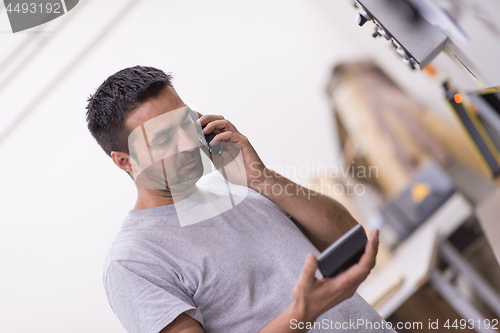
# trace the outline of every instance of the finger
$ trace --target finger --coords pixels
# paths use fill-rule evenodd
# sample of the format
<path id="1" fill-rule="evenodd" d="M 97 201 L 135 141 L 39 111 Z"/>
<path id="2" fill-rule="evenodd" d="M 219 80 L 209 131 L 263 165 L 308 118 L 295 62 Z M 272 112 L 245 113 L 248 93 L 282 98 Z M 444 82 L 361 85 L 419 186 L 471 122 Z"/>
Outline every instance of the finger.
<path id="1" fill-rule="evenodd" d="M 228 131 L 237 132 L 236 128 L 227 120 L 216 120 L 209 123 L 204 127 L 203 132 L 206 135 L 212 133 L 212 132 L 218 134 L 218 133 Z"/>
<path id="2" fill-rule="evenodd" d="M 225 166 L 230 163 L 237 161 L 236 158 L 241 150 L 239 148 L 237 145 L 229 144 L 221 146 L 221 148 L 220 153 L 212 156 L 213 158 L 214 166 L 218 169 Z M 245 172 L 244 165 L 241 170 L 241 172 Z M 239 169 L 239 166 L 237 162 L 236 163 L 236 165 Z"/>
<path id="3" fill-rule="evenodd" d="M 220 115 L 216 115 L 210 114 L 208 115 L 203 115 L 199 120 L 202 127 L 206 126 L 209 122 L 217 120 L 224 120 L 224 117 Z"/>
<path id="4" fill-rule="evenodd" d="M 360 259 L 359 264 L 366 267 L 371 270 L 374 267 L 375 263 L 376 256 L 378 251 L 379 239 L 379 233 L 378 229 L 373 229 L 370 234 L 369 239 L 365 247 L 365 252 L 361 258 Z"/>
<path id="5" fill-rule="evenodd" d="M 375 254 L 375 256 L 378 252 L 379 240 L 379 230 L 377 229 L 373 229 L 370 234 L 370 239 L 374 239 L 376 241 L 373 243 Z"/>
<path id="6" fill-rule="evenodd" d="M 312 283 L 315 279 L 315 273 L 318 266 L 317 260 L 315 256 L 311 253 L 309 253 L 306 258 L 302 271 L 299 277 L 297 282 L 300 284 L 304 285 L 308 285 Z"/>
<path id="7" fill-rule="evenodd" d="M 365 251 L 358 263 L 354 265 L 346 271 L 338 275 L 339 280 L 346 282 L 352 281 L 358 284 L 362 282 L 369 274 L 371 270 L 375 265 L 376 256 L 379 242 L 378 239 L 379 233 L 378 229 L 374 229 L 370 234 L 369 239 L 365 247 Z"/>
<path id="8" fill-rule="evenodd" d="M 374 229 L 370 232 L 369 239 L 373 239 L 377 238 L 378 240 L 379 234 L 379 230 L 375 228 L 376 229 Z"/>
<path id="9" fill-rule="evenodd" d="M 247 139 L 243 135 L 239 133 L 235 133 L 230 131 L 226 131 L 218 134 L 214 137 L 210 143 L 211 145 L 215 145 L 219 142 L 229 142 L 237 144 L 240 148 L 245 148 L 245 142 Z"/>
<path id="10" fill-rule="evenodd" d="M 258 163 L 262 164 L 262 162 L 256 153 L 249 141 L 245 136 L 240 133 L 235 133 L 230 131 L 226 131 L 218 134 L 210 141 L 210 145 L 215 145 L 220 142 L 224 142 L 231 143 L 235 144 L 240 150 L 244 161 L 249 163 L 249 166 L 253 166 L 253 163 Z"/>
<path id="11" fill-rule="evenodd" d="M 353 265 L 352 270 L 353 271 L 348 274 L 352 274 L 348 277 L 361 283 L 369 274 L 375 265 L 378 242 L 377 239 L 370 239 L 367 244 L 367 248 L 357 264 Z"/>

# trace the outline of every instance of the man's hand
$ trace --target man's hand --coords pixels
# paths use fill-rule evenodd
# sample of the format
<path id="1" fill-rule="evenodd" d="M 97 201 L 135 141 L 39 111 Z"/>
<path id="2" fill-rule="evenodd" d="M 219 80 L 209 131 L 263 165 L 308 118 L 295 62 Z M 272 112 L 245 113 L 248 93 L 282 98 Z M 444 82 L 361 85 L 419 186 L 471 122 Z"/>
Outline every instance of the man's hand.
<path id="1" fill-rule="evenodd" d="M 375 260 L 378 248 L 378 230 L 376 229 L 370 233 L 370 240 L 366 243 L 365 252 L 358 263 L 354 265 L 346 271 L 332 278 L 316 278 L 315 273 L 318 266 L 318 262 L 313 254 L 308 254 L 301 274 L 293 289 L 294 304 L 304 315 L 306 319 L 314 320 L 321 314 L 345 300 L 353 296 L 358 287 L 366 278 L 375 264 Z"/>
<path id="2" fill-rule="evenodd" d="M 308 254 L 302 271 L 293 289 L 294 302 L 282 313 L 272 321 L 265 326 L 259 333 L 299 333 L 306 332 L 308 329 L 302 329 L 292 328 L 290 323 L 295 320 L 297 322 L 313 322 L 322 314 L 347 299 L 353 296 L 358 287 L 366 278 L 375 264 L 375 260 L 378 248 L 378 230 L 376 229 L 370 233 L 370 238 L 365 247 L 365 252 L 358 263 L 354 265 L 346 271 L 332 278 L 316 278 L 315 274 L 318 264 L 316 259 L 313 254 Z"/>
<path id="3" fill-rule="evenodd" d="M 260 183 L 264 177 L 265 167 L 260 158 L 246 137 L 240 133 L 232 123 L 220 115 L 202 115 L 198 113 L 200 119 L 198 120 L 201 127 L 204 127 L 203 132 L 206 136 L 212 132 L 215 136 L 210 143 L 211 146 L 221 143 L 221 151 L 219 156 L 212 156 L 214 164 L 219 170 L 223 165 L 227 176 L 228 180 L 234 183 L 243 183 L 248 186 Z M 235 162 L 240 151 L 243 159 L 243 165 L 237 165 Z M 234 149 L 235 144 L 239 149 Z"/>

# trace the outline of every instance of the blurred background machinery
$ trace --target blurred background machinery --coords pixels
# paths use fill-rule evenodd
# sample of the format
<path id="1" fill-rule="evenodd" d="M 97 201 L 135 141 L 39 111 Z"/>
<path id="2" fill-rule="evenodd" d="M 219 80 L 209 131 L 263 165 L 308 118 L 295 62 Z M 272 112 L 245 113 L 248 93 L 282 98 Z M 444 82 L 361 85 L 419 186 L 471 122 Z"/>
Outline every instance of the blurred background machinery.
<path id="1" fill-rule="evenodd" d="M 393 44 L 397 53 L 401 56 L 403 62 L 407 63 L 412 68 L 423 69 L 438 56 L 441 51 L 448 55 L 448 61 L 443 60 L 442 66 L 447 68 L 448 74 L 459 89 L 467 91 L 500 86 L 500 67 L 495 64 L 497 56 L 500 52 L 500 24 L 497 16 L 500 10 L 500 4 L 496 1 L 488 0 L 482 1 L 466 0 L 356 0 L 355 5 L 359 8 L 358 21 L 359 25 L 363 25 L 367 21 L 373 21 L 375 28 L 374 37 L 382 36 Z M 469 77 L 475 86 L 463 79 L 462 75 L 457 75 L 457 70 Z M 450 62 L 456 64 L 458 68 L 448 66 Z"/>
<path id="2" fill-rule="evenodd" d="M 500 235 L 500 67 L 497 63 L 500 58 L 500 3 L 495 1 L 449 0 L 356 0 L 354 4 L 358 11 L 357 22 L 361 27 L 371 21 L 374 27 L 373 38 L 389 41 L 394 53 L 410 70 L 421 71 L 448 106 L 447 114 L 436 112 L 425 102 L 408 93 L 411 81 L 404 87 L 393 79 L 398 77 L 384 61 L 353 61 L 336 64 L 327 91 L 333 109 L 346 172 L 340 177 L 318 178 L 311 183 L 317 188 L 328 182 L 347 187 L 362 184 L 365 190 L 362 195 L 343 193 L 340 199 L 367 228 L 381 228 L 381 252 L 375 272 L 361 286 L 359 292 L 389 321 L 418 321 L 474 319 L 482 323 L 492 323 L 500 317 L 500 247 L 497 240 Z M 492 325 L 479 327 L 467 327 L 471 332 L 493 332 Z M 367 175 L 366 169 L 377 173 Z M 339 193 L 329 193 L 337 198 Z"/>

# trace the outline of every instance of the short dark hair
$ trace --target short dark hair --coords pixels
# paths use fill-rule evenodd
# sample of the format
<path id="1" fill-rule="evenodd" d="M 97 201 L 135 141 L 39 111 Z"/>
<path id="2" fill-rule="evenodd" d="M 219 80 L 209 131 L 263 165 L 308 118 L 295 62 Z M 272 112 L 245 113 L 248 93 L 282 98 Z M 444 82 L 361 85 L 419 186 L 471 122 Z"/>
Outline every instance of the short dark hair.
<path id="1" fill-rule="evenodd" d="M 87 122 L 88 128 L 92 135 L 105 152 L 110 156 L 112 151 L 118 151 L 128 153 L 128 136 L 132 129 L 127 129 L 125 125 L 125 120 L 128 114 L 145 102 L 150 99 L 158 96 L 163 89 L 168 86 L 173 87 L 171 82 L 172 78 L 171 74 L 167 74 L 161 70 L 152 67 L 138 66 L 122 69 L 108 78 L 101 84 L 94 94 L 88 98 L 87 113 Z"/>

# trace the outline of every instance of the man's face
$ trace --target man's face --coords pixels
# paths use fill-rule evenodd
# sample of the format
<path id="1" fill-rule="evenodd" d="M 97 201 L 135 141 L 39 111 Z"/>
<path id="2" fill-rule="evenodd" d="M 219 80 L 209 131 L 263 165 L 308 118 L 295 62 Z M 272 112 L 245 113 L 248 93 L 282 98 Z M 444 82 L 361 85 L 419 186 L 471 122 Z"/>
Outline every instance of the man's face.
<path id="1" fill-rule="evenodd" d="M 189 114 L 189 110 L 174 90 L 170 87 L 166 87 L 157 97 L 149 100 L 133 111 L 125 121 L 127 128 L 132 131 L 129 137 L 129 147 L 131 162 L 134 172 L 134 178 L 138 186 L 150 189 L 177 191 L 180 193 L 193 186 L 203 173 L 203 168 L 199 146 L 199 142 L 195 125 Z"/>

